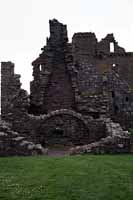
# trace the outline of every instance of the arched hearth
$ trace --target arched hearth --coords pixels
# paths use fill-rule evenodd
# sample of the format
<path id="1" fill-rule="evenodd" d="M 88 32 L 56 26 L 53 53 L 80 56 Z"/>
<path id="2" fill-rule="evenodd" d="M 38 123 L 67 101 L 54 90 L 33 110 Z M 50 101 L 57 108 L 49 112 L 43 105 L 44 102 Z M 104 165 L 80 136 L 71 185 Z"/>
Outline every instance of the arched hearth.
<path id="1" fill-rule="evenodd" d="M 82 116 L 82 115 L 71 110 L 63 109 L 60 110 L 51 112 L 46 115 L 36 116 L 34 116 L 39 122 L 38 128 L 36 130 L 36 137 L 39 143 L 40 143 L 44 146 L 55 145 L 80 145 L 89 142 L 89 129 L 87 123 Z"/>

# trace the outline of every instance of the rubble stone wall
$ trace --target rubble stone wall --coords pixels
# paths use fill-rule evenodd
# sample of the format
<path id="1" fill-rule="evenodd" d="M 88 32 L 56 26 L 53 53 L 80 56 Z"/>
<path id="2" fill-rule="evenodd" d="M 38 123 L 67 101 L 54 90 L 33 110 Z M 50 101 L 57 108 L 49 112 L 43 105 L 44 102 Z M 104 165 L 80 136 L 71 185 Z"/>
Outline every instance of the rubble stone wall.
<path id="1" fill-rule="evenodd" d="M 47 113 L 51 111 L 62 109 L 72 109 L 72 108 L 74 104 L 74 95 L 72 89 L 72 85 L 70 77 L 65 66 L 65 64 L 58 64 L 60 65 L 56 65 L 52 73 L 48 84 L 46 90 L 46 94 L 44 97 L 44 105 L 46 112 Z"/>
<path id="2" fill-rule="evenodd" d="M 47 38 L 46 45 L 42 48 L 42 52 L 37 59 L 32 62 L 33 70 L 33 80 L 30 84 L 30 97 L 26 91 L 21 89 L 20 76 L 14 73 L 14 64 L 10 62 L 2 62 L 1 67 L 1 98 L 2 118 L 12 123 L 13 130 L 20 132 L 20 136 L 25 136 L 32 141 L 41 143 L 43 145 L 49 145 L 57 142 L 62 144 L 69 143 L 81 145 L 97 141 L 108 136 L 108 132 L 101 117 L 110 118 L 116 122 L 120 122 L 121 126 L 125 129 L 133 126 L 133 95 L 132 91 L 133 85 L 133 80 L 132 76 L 133 72 L 133 53 L 127 52 L 123 48 L 119 46 L 114 37 L 113 34 L 109 34 L 99 42 L 98 41 L 94 33 L 75 33 L 70 44 L 68 41 L 67 32 L 67 26 L 54 19 L 49 21 L 50 29 L 50 37 Z M 111 51 L 111 45 L 115 48 Z M 112 137 L 110 141 L 112 145 Z M 101 142 L 97 144 L 101 146 Z"/>
<path id="3" fill-rule="evenodd" d="M 81 114 L 71 110 L 66 109 L 62 109 L 60 110 L 52 111 L 46 115 L 42 115 L 38 116 L 32 115 L 29 116 L 32 120 L 36 122 L 36 127 L 34 128 L 36 139 L 38 142 L 47 147 L 47 145 L 56 144 L 72 145 L 76 145 L 87 144 L 96 140 L 98 140 L 106 135 L 105 129 L 105 125 L 98 120 L 95 120 L 91 117 L 89 115 L 87 119 Z"/>
<path id="4" fill-rule="evenodd" d="M 2 62 L 1 65 L 1 114 L 3 115 L 9 112 L 8 111 L 8 110 L 11 105 L 12 101 L 12 100 L 14 97 L 19 91 L 21 86 L 20 79 L 20 75 L 14 73 L 14 64 L 10 62 Z"/>

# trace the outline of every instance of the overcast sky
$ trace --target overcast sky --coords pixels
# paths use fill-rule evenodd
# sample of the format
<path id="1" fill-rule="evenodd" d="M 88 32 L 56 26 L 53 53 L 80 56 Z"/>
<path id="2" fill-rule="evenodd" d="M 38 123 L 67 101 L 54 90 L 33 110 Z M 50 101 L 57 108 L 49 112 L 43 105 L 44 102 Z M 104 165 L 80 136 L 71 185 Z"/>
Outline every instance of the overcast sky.
<path id="1" fill-rule="evenodd" d="M 10 61 L 14 62 L 16 67 L 15 69 L 16 73 L 22 74 L 21 82 L 23 83 L 23 88 L 30 90 L 29 89 L 29 81 L 32 80 L 32 69 L 31 62 L 41 53 L 40 49 L 44 46 L 46 41 L 46 37 L 49 36 L 49 27 L 48 20 L 55 18 L 61 22 L 67 25 L 70 42 L 74 32 L 95 32 L 98 40 L 106 36 L 107 33 L 114 33 L 115 37 L 118 42 L 120 46 L 124 47 L 128 51 L 133 51 L 133 0 L 0 0 L 0 61 Z"/>

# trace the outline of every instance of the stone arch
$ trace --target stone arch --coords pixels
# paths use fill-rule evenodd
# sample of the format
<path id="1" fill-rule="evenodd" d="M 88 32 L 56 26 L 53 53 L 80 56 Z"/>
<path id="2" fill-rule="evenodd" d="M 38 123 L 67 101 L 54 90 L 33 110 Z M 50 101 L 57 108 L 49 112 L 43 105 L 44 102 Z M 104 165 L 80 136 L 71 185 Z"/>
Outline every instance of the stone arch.
<path id="1" fill-rule="evenodd" d="M 89 143 L 89 129 L 87 121 L 84 119 L 82 115 L 72 110 L 65 109 L 61 109 L 61 110 L 52 111 L 46 115 L 36 116 L 32 116 L 41 122 L 38 130 L 37 133 L 37 137 L 40 141 L 39 142 L 44 145 L 45 143 L 46 147 L 48 145 L 56 144 L 67 145 L 79 145 L 87 143 Z"/>
<path id="2" fill-rule="evenodd" d="M 88 123 L 87 122 L 82 115 L 82 114 L 76 112 L 72 110 L 65 109 L 61 109 L 59 110 L 53 111 L 49 113 L 46 115 L 45 116 L 45 120 L 46 120 L 52 117 L 59 115 L 68 115 L 73 117 L 77 119 L 82 121 L 82 122 L 86 127 L 88 130 Z"/>

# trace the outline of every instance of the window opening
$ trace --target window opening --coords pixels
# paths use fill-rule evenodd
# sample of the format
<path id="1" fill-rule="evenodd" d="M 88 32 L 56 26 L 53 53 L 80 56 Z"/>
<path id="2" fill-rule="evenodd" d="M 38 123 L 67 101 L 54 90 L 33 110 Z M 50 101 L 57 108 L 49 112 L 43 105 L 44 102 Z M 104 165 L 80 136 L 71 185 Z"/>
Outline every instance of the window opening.
<path id="1" fill-rule="evenodd" d="M 114 53 L 114 43 L 112 42 L 110 42 L 110 53 Z"/>

